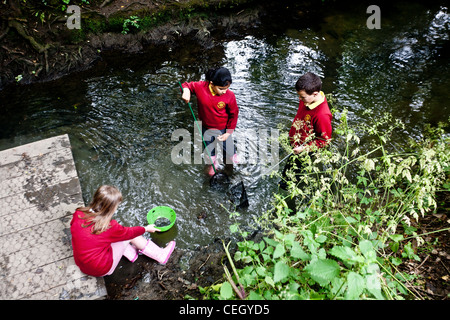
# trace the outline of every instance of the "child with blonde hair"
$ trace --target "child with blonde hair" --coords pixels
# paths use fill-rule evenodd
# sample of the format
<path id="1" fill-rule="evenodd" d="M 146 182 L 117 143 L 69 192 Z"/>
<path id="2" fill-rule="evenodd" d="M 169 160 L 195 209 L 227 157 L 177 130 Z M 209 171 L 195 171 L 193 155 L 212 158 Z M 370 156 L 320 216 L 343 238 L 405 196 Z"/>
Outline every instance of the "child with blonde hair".
<path id="1" fill-rule="evenodd" d="M 118 189 L 112 186 L 104 185 L 97 189 L 94 195 L 92 202 L 86 207 L 77 208 L 74 214 L 71 222 L 72 244 L 75 262 L 81 271 L 89 275 L 99 277 L 112 274 L 117 266 L 122 256 L 124 256 L 132 262 L 136 260 L 139 253 L 147 256 L 155 260 L 161 264 L 165 264 L 168 260 L 175 247 L 175 241 L 171 241 L 165 248 L 161 248 L 152 242 L 141 236 L 146 232 L 152 232 L 159 231 L 154 225 L 129 227 L 122 226 L 117 221 L 112 219 L 112 217 L 122 200 L 122 194 Z"/>

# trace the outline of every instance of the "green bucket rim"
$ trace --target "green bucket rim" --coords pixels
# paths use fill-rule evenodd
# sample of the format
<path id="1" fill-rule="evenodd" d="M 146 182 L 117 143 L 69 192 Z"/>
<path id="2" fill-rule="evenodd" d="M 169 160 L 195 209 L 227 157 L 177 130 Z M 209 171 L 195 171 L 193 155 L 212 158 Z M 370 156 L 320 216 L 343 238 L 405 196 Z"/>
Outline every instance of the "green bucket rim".
<path id="1" fill-rule="evenodd" d="M 171 208 L 167 206 L 159 206 L 152 208 L 147 214 L 147 220 L 149 224 L 154 224 L 157 219 L 161 217 L 168 218 L 171 222 L 171 224 L 167 226 L 161 227 L 155 227 L 158 229 L 162 232 L 169 230 L 174 224 L 176 220 L 176 215 L 175 211 Z"/>

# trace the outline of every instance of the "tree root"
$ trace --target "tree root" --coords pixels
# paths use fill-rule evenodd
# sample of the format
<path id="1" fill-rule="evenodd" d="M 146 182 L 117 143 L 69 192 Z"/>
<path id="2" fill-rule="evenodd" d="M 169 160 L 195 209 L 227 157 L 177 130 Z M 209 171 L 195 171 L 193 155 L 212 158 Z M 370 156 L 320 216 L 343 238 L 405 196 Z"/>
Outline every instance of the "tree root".
<path id="1" fill-rule="evenodd" d="M 21 23 L 16 20 L 9 20 L 8 25 L 10 27 L 14 28 L 21 36 L 29 41 L 33 48 L 39 52 L 40 53 L 46 52 L 51 46 L 51 44 L 42 45 L 37 42 L 33 37 L 27 34 L 24 28 Z"/>
<path id="2" fill-rule="evenodd" d="M 100 8 L 102 8 L 112 2 L 112 0 L 105 0 L 100 6 Z"/>
<path id="3" fill-rule="evenodd" d="M 6 31 L 1 35 L 0 36 L 0 41 L 2 41 L 2 39 L 6 36 L 9 31 L 10 27 L 9 29 L 9 26 L 7 26 Z"/>

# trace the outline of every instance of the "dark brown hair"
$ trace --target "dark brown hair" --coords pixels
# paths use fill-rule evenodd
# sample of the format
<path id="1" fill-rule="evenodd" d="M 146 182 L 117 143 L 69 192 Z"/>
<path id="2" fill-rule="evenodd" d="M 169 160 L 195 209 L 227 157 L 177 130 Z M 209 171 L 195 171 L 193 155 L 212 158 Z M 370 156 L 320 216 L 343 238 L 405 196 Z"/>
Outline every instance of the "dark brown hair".
<path id="1" fill-rule="evenodd" d="M 315 92 L 320 92 L 322 88 L 322 82 L 320 78 L 316 74 L 309 72 L 307 72 L 307 73 L 301 76 L 296 83 L 295 86 L 297 92 L 303 90 L 309 95 L 310 95 Z"/>

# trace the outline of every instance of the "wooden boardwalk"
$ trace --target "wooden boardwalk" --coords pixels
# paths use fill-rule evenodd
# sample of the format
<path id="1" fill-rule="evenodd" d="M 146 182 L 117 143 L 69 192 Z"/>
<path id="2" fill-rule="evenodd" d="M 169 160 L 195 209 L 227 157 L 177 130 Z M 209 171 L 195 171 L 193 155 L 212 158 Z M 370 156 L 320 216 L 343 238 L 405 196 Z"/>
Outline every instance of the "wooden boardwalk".
<path id="1" fill-rule="evenodd" d="M 84 205 L 80 186 L 73 158 L 68 135 L 63 135 L 10 149 L 0 152 L 0 299 L 6 300 L 15 299 L 51 299 L 101 299 L 106 297 L 106 290 L 103 278 L 96 278 L 83 274 L 74 263 L 71 245 L 70 223 L 72 214 L 77 207 Z"/>

